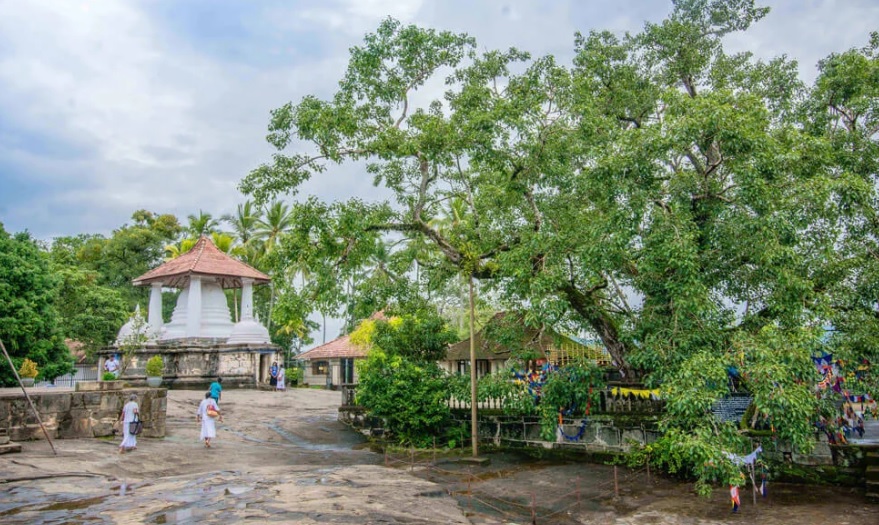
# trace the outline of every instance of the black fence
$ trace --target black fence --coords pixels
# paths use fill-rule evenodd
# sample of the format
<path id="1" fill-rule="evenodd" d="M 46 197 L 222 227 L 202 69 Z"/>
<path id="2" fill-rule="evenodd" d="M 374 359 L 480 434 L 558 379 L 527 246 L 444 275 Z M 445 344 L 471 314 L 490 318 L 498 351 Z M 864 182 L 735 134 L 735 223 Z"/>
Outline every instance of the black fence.
<path id="1" fill-rule="evenodd" d="M 605 389 L 598 391 L 599 397 L 597 406 L 593 407 L 593 413 L 624 413 L 657 414 L 664 412 L 664 401 L 658 397 L 658 391 L 645 389 L 638 385 L 623 387 L 610 385 Z M 343 406 L 356 406 L 356 396 L 357 384 L 341 384 Z M 499 398 L 489 398 L 477 402 L 477 409 L 503 410 L 505 406 L 505 399 Z M 458 399 L 453 397 L 447 401 L 450 408 L 456 410 L 470 410 L 470 399 Z"/>
<path id="2" fill-rule="evenodd" d="M 99 378 L 98 370 L 96 366 L 84 367 L 79 367 L 79 365 L 73 373 L 60 376 L 50 382 L 48 381 L 40 383 L 40 385 L 70 388 L 74 388 L 77 382 L 93 381 L 97 381 Z"/>

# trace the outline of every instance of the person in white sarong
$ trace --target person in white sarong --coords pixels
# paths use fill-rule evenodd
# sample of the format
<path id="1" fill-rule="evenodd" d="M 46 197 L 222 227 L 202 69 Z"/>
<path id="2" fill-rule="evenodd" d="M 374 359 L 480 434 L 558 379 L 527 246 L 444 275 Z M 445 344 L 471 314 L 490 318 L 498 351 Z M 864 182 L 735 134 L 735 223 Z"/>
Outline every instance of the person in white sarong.
<path id="1" fill-rule="evenodd" d="M 211 447 L 211 439 L 216 438 L 216 419 L 222 420 L 219 408 L 215 400 L 210 396 L 210 392 L 206 392 L 205 398 L 199 405 L 197 413 L 197 419 L 201 424 L 201 428 L 200 439 L 204 441 L 206 449 Z M 218 413 L 216 418 L 208 415 L 208 409 L 212 409 Z"/>
<path id="2" fill-rule="evenodd" d="M 123 433 L 123 440 L 119 447 L 119 453 L 121 454 L 127 451 L 135 450 L 137 445 L 137 440 L 136 435 L 130 434 L 130 423 L 135 420 L 135 416 L 139 416 L 139 407 L 136 394 L 131 394 L 128 401 L 124 406 L 120 415 L 122 421 Z"/>
<path id="3" fill-rule="evenodd" d="M 285 370 L 284 366 L 280 366 L 277 377 L 277 381 L 276 390 L 279 391 L 285 391 Z"/>

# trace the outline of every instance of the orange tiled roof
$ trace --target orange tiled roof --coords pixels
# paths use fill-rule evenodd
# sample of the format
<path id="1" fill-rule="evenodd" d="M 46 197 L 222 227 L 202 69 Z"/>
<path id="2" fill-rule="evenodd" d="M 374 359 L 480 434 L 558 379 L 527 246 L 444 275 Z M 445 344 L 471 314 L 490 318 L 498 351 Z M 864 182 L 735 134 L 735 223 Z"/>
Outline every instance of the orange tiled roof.
<path id="1" fill-rule="evenodd" d="M 346 335 L 300 354 L 297 359 L 309 360 L 343 358 L 367 357 L 367 349 L 354 344 L 350 341 L 350 336 Z"/>
<path id="2" fill-rule="evenodd" d="M 322 345 L 318 346 L 300 354 L 297 358 L 305 360 L 366 357 L 368 350 L 365 348 L 351 343 L 349 335 L 345 335 Z M 370 315 L 369 319 L 386 321 L 387 319 L 383 310 Z"/>
<path id="3" fill-rule="evenodd" d="M 242 262 L 235 259 L 220 251 L 208 237 L 202 236 L 191 250 L 180 256 L 169 261 L 133 280 L 134 286 L 144 286 L 155 282 L 159 282 L 168 287 L 184 288 L 187 284 L 191 275 L 211 276 L 216 277 L 220 285 L 224 288 L 237 288 L 242 286 L 241 278 L 252 278 L 255 284 L 267 283 L 271 280 L 267 275 Z"/>

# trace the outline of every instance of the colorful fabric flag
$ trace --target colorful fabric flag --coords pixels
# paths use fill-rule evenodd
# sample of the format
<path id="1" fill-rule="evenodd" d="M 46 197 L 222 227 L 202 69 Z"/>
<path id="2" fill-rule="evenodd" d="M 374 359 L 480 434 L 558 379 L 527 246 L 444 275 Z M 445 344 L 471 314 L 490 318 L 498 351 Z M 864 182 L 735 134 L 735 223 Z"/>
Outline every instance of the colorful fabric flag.
<path id="1" fill-rule="evenodd" d="M 732 507 L 732 512 L 735 513 L 738 511 L 740 504 L 739 491 L 738 487 L 734 485 L 730 485 L 730 492 Z"/>
<path id="2" fill-rule="evenodd" d="M 735 465 L 751 465 L 755 463 L 757 459 L 758 454 L 762 453 L 762 446 L 758 446 L 753 452 L 745 456 L 741 456 L 736 454 L 726 452 L 725 454 Z"/>
<path id="3" fill-rule="evenodd" d="M 659 389 L 636 389 L 615 387 L 611 389 L 612 395 L 616 396 L 620 395 L 625 396 L 633 395 L 645 399 L 650 399 L 657 400 L 661 398 Z"/>

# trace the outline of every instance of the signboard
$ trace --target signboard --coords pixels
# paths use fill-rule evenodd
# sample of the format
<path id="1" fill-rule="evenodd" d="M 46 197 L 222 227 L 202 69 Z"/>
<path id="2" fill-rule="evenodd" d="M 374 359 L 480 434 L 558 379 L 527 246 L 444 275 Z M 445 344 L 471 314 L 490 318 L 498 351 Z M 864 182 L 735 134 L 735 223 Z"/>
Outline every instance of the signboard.
<path id="1" fill-rule="evenodd" d="M 741 420 L 752 401 L 752 397 L 748 395 L 732 395 L 716 401 L 712 408 L 712 412 L 716 419 L 722 422 L 729 421 L 738 423 Z"/>

